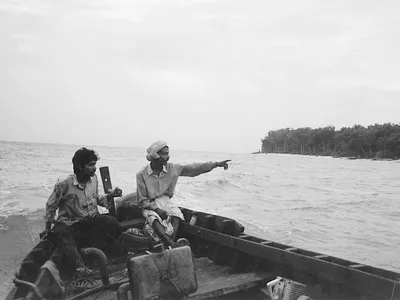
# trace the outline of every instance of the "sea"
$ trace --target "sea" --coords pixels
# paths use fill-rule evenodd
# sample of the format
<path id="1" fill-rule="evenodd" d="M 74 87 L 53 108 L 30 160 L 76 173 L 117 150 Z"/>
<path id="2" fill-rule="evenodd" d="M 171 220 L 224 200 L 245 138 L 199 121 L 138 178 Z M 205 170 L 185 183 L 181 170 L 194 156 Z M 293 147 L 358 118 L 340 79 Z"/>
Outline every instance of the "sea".
<path id="1" fill-rule="evenodd" d="M 351 160 L 326 157 L 274 154 L 248 154 L 186 151 L 170 149 L 171 161 L 181 164 L 231 159 L 228 171 L 220 168 L 193 178 L 183 177 L 179 179 L 173 200 L 180 206 L 233 218 L 243 225 L 246 233 L 267 239 L 365 264 L 400 272 L 400 245 L 399 232 L 400 224 L 399 185 L 400 163 L 396 161 Z M 72 172 L 72 158 L 75 151 L 83 146 L 94 149 L 100 156 L 97 166 L 109 166 L 112 184 L 121 188 L 126 195 L 136 190 L 135 174 L 148 163 L 145 157 L 146 149 L 98 146 L 49 144 L 13 142 L 0 142 L 0 298 L 3 299 L 12 286 L 12 279 L 23 258 L 38 241 L 39 235 L 45 225 L 43 218 L 46 201 L 58 179 L 62 179 Z"/>

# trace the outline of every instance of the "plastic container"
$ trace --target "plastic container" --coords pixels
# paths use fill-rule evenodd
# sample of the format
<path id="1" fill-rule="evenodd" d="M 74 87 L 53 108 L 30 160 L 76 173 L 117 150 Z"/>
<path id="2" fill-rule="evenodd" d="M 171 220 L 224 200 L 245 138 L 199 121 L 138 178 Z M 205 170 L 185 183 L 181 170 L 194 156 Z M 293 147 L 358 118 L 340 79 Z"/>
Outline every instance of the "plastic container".
<path id="1" fill-rule="evenodd" d="M 306 292 L 306 285 L 298 282 L 280 277 L 277 277 L 275 280 L 268 282 L 266 286 L 269 297 L 274 300 L 298 300 L 299 296 L 304 296 Z"/>
<path id="2" fill-rule="evenodd" d="M 128 262 L 128 272 L 130 283 L 131 294 L 133 299 L 142 300 L 146 300 L 155 297 L 165 298 L 172 297 L 183 297 L 195 292 L 197 289 L 197 279 L 191 250 L 189 246 L 180 247 L 159 253 L 152 253 L 132 258 Z"/>

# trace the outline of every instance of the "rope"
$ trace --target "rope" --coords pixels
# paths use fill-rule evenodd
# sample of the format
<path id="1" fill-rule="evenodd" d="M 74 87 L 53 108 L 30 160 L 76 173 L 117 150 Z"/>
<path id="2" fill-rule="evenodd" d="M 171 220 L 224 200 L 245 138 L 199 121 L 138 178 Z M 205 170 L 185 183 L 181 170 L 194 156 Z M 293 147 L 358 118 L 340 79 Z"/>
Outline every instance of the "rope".
<path id="1" fill-rule="evenodd" d="M 78 247 L 74 240 L 72 240 L 74 251 L 74 253 L 76 258 L 76 262 L 78 266 L 84 269 L 90 273 L 92 273 L 92 270 L 91 270 L 86 266 L 80 253 L 78 249 Z"/>
<path id="2" fill-rule="evenodd" d="M 73 290 L 80 289 L 84 289 L 86 290 L 95 288 L 99 286 L 99 284 L 96 280 L 89 278 L 82 278 L 71 281 L 68 285 L 67 288 Z M 113 264 L 119 260 L 123 260 L 123 257 L 119 257 L 112 259 L 108 266 L 110 272 L 111 274 L 111 268 Z M 128 273 L 126 269 L 121 276 L 116 280 L 119 281 L 128 276 Z M 92 273 L 93 273 L 91 270 L 85 267 L 88 270 Z M 101 294 L 102 293 L 98 294 L 101 295 Z"/>
<path id="3" fill-rule="evenodd" d="M 124 280 L 126 281 L 121 281 L 113 283 L 107 284 L 109 285 L 102 285 L 95 288 L 91 289 L 67 299 L 68 300 L 76 300 L 83 299 L 88 296 L 104 290 L 109 289 L 113 289 L 114 287 L 118 287 L 121 285 L 129 282 L 129 280 Z"/>
<path id="4" fill-rule="evenodd" d="M 394 300 L 397 284 L 398 286 L 400 282 L 398 281 L 396 281 L 395 283 L 394 281 L 392 293 L 391 300 Z"/>
<path id="5" fill-rule="evenodd" d="M 159 271 L 162 276 L 161 281 L 162 282 L 166 280 L 169 280 L 175 288 L 180 295 L 181 293 L 181 292 L 179 288 L 175 282 L 170 278 L 168 272 L 166 272 L 166 275 L 164 275 L 162 270 L 158 264 L 157 263 L 153 255 L 151 254 L 149 254 Z M 166 251 L 168 256 L 168 268 L 170 268 L 171 256 L 169 251 Z"/>
<path id="6" fill-rule="evenodd" d="M 84 278 L 82 279 L 78 279 L 70 282 L 68 286 L 69 289 L 73 289 L 74 290 L 79 288 L 82 289 L 91 289 L 98 286 L 99 284 L 95 280 L 88 278 Z"/>

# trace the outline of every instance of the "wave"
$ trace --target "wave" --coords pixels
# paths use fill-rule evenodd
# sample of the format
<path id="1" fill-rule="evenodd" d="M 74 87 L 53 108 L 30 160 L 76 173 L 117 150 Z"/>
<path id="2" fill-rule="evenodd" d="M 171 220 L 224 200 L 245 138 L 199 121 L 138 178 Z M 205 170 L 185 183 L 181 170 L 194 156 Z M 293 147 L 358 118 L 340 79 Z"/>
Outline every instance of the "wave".
<path id="1" fill-rule="evenodd" d="M 291 211 L 299 211 L 299 212 L 303 211 L 307 212 L 308 211 L 316 212 L 325 213 L 333 212 L 335 210 L 331 207 L 323 206 L 309 206 L 293 207 L 289 207 L 289 204 L 287 207 L 281 208 L 273 208 L 269 207 L 264 209 L 263 211 L 268 212 L 272 212 Z"/>
<path id="2" fill-rule="evenodd" d="M 37 211 L 44 211 L 44 209 L 42 208 L 34 208 L 36 207 L 30 208 L 26 207 L 24 204 L 19 201 L 14 199 L 10 199 L 6 200 L 1 198 L 0 203 L 0 217 L 4 217 L 21 216 L 21 215 L 26 216 L 34 215 Z"/>
<path id="3" fill-rule="evenodd" d="M 358 253 L 370 258 L 370 264 L 382 265 L 391 262 L 399 268 L 396 251 L 400 245 L 393 235 L 400 212 L 396 197 L 400 192 L 400 186 L 395 185 L 400 168 L 400 164 L 373 163 L 336 160 L 331 158 L 279 155 L 258 156 L 247 154 L 234 154 L 228 171 L 219 169 L 194 178 L 180 178 L 176 190 L 174 201 L 181 206 L 211 213 L 223 215 L 237 220 L 246 227 L 246 232 L 254 232 L 254 235 L 277 241 L 285 241 L 307 248 L 327 249 L 339 256 L 343 256 L 350 246 L 358 249 Z M 14 143 L 1 143 L 0 155 L 1 159 L 0 182 L 0 215 L 26 222 L 14 216 L 23 214 L 28 222 L 37 222 L 39 227 L 43 229 L 44 204 L 56 181 L 71 171 L 71 158 L 76 146 Z M 132 170 L 139 170 L 144 165 L 143 148 L 139 151 L 123 148 L 97 147 L 101 157 L 101 165 L 106 164 L 112 169 L 112 182 L 125 190 L 134 190 L 136 186 Z M 180 151 L 177 156 L 181 162 L 188 162 L 224 159 L 229 155 Z M 366 240 L 364 231 L 370 231 L 373 242 Z M 353 236 L 361 238 L 356 245 L 349 239 Z M 387 249 L 386 255 L 377 256 L 373 254 Z M 11 226 L 0 219 L 0 223 L 9 226 L 8 235 L 12 230 Z"/>
<path id="4" fill-rule="evenodd" d="M 5 234 L 9 229 L 9 227 L 7 225 L 3 224 L 0 223 L 0 234 Z"/>
<path id="5" fill-rule="evenodd" d="M 346 199 L 345 201 L 341 202 L 336 201 L 332 202 L 336 205 L 343 206 L 353 206 L 355 207 L 369 205 L 376 203 L 377 203 L 378 200 L 376 199 L 367 198 L 369 199 L 361 200 L 354 200 Z"/>
<path id="6" fill-rule="evenodd" d="M 12 191 L 4 190 L 0 190 L 0 196 L 1 194 L 4 195 L 11 195 L 14 193 Z"/>
<path id="7" fill-rule="evenodd" d="M 194 180 L 182 182 L 179 184 L 184 186 L 187 188 L 191 188 L 200 189 L 203 191 L 208 191 L 211 189 L 218 190 L 216 191 L 226 189 L 230 187 L 241 188 L 244 186 L 243 183 L 237 182 L 227 177 L 224 177 L 220 178 L 216 178 L 204 180 Z"/>
<path id="8" fill-rule="evenodd" d="M 20 184 L 16 182 L 11 182 L 4 179 L 0 180 L 0 181 L 2 185 L 2 190 L 1 188 L 0 193 L 6 193 L 10 191 L 8 190 L 14 190 L 18 188 L 19 188 Z"/>
<path id="9" fill-rule="evenodd" d="M 236 172 L 228 175 L 230 176 L 230 177 L 234 179 L 239 179 L 252 177 L 255 175 L 251 172 Z"/>

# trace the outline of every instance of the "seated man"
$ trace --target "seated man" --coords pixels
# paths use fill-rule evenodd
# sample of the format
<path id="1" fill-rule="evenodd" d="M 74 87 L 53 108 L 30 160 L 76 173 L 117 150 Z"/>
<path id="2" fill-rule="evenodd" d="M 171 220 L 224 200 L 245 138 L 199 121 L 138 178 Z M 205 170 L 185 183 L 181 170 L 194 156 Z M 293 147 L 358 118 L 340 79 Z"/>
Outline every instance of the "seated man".
<path id="1" fill-rule="evenodd" d="M 53 232 L 63 236 L 64 249 L 60 249 L 52 256 L 59 256 L 53 260 L 59 269 L 62 258 L 66 253 L 65 247 L 73 248 L 73 241 L 79 248 L 86 247 L 95 247 L 100 249 L 105 252 L 112 252 L 117 255 L 123 254 L 127 251 L 117 240 L 122 233 L 122 229 L 118 222 L 114 217 L 100 214 L 96 205 L 100 205 L 108 208 L 112 197 L 118 197 L 122 195 L 122 190 L 116 187 L 110 194 L 104 195 L 99 195 L 98 188 L 98 180 L 96 174 L 96 163 L 99 159 L 98 155 L 92 150 L 82 148 L 77 150 L 72 160 L 74 173 L 70 175 L 65 179 L 57 182 L 54 189 L 47 202 L 45 215 L 46 223 L 45 234 L 51 230 Z M 58 208 L 58 217 L 52 230 L 50 225 L 54 222 L 55 214 Z"/>
<path id="2" fill-rule="evenodd" d="M 150 164 L 143 168 L 136 176 L 138 205 L 143 208 L 143 215 L 146 219 L 146 225 L 153 229 L 159 238 L 168 246 L 175 247 L 176 245 L 175 239 L 179 226 L 180 220 L 184 220 L 182 213 L 178 207 L 169 200 L 173 197 L 176 184 L 179 176 L 187 176 L 194 177 L 212 170 L 217 167 L 224 167 L 225 171 L 227 169 L 229 160 L 218 162 L 211 162 L 183 165 L 168 163 L 169 158 L 169 148 L 166 142 L 162 141 L 157 141 L 148 148 L 146 157 Z"/>

